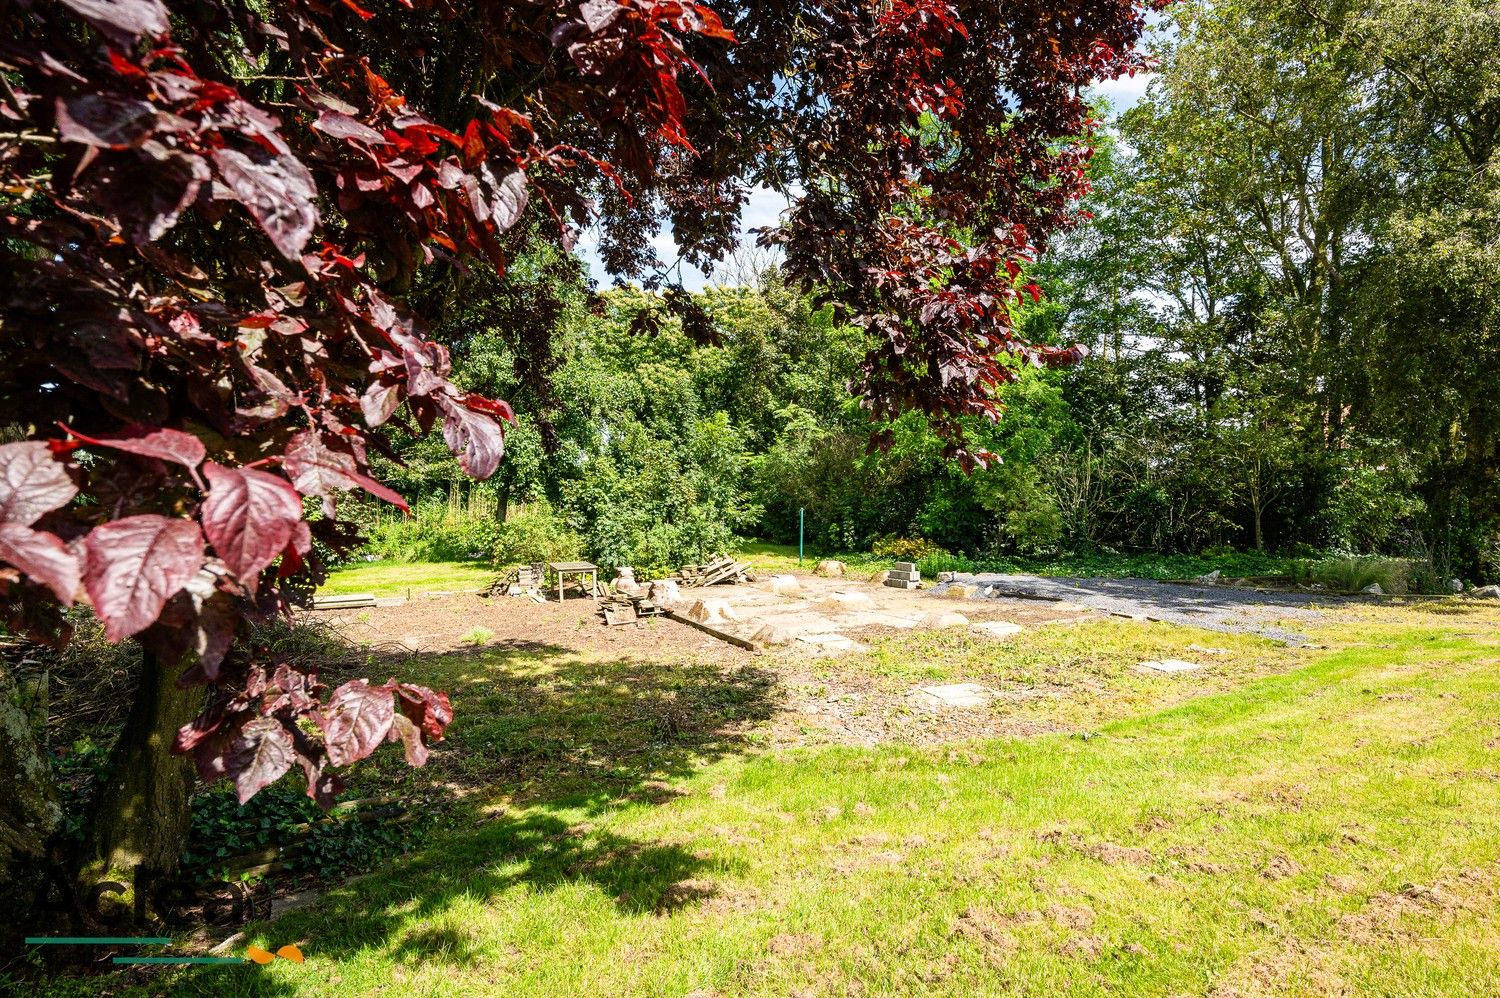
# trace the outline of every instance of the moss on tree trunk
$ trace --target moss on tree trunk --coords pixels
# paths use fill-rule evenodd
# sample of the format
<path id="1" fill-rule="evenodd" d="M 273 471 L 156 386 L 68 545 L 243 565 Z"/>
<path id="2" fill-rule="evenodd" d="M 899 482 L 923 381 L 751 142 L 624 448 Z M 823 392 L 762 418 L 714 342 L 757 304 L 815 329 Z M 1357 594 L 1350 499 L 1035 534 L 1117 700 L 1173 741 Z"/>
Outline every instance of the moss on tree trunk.
<path id="1" fill-rule="evenodd" d="M 176 670 L 163 665 L 152 653 L 143 653 L 141 680 L 132 709 L 112 754 L 108 780 L 98 792 L 91 827 L 94 862 L 91 874 L 130 874 L 139 866 L 155 876 L 170 876 L 176 871 L 190 824 L 189 797 L 195 776 L 190 758 L 170 751 L 178 729 L 197 714 L 203 699 L 202 687 L 183 689 L 175 685 Z"/>

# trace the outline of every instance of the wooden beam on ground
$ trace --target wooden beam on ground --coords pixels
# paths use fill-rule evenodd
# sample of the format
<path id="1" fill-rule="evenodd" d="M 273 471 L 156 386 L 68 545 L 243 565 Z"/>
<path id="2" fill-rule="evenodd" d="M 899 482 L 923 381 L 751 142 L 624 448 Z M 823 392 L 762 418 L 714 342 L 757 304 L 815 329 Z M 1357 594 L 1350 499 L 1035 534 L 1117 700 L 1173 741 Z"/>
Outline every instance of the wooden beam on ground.
<path id="1" fill-rule="evenodd" d="M 673 620 L 687 625 L 734 645 L 752 651 L 760 651 L 761 647 L 754 642 L 695 620 L 671 610 L 664 610 L 664 615 Z"/>
<path id="2" fill-rule="evenodd" d="M 312 610 L 329 610 L 374 607 L 377 605 L 375 596 L 371 594 L 349 594 L 332 596 L 314 597 L 312 604 Z"/>

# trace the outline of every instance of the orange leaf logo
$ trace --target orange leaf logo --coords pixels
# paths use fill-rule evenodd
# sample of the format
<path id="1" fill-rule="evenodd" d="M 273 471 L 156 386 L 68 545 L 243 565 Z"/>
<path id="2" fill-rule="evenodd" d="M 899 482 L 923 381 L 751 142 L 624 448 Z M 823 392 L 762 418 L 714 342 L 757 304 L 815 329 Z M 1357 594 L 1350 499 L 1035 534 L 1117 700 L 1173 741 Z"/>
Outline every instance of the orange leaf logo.
<path id="1" fill-rule="evenodd" d="M 282 946 L 273 953 L 260 947 L 252 945 L 247 947 L 246 954 L 247 958 L 262 966 L 272 962 L 278 957 L 300 964 L 304 963 L 304 957 L 300 949 L 295 944 L 288 944 Z"/>

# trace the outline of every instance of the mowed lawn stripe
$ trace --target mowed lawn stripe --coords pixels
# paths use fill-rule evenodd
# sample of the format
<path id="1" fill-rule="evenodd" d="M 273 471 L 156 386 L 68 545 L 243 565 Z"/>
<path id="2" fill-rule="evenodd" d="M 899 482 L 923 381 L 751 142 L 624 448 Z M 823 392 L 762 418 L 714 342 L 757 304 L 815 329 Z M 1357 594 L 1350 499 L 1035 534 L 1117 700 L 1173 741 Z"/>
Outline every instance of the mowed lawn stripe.
<path id="1" fill-rule="evenodd" d="M 1500 829 L 1496 646 L 1438 620 L 1333 631 L 1320 637 L 1335 646 L 1311 666 L 1100 729 L 1093 737 L 1050 736 L 945 746 L 795 750 L 715 761 L 681 783 L 682 797 L 659 804 L 588 800 L 587 795 L 504 813 L 486 825 L 437 840 L 420 854 L 257 932 L 261 944 L 298 941 L 309 964 L 177 976 L 182 992 L 324 994 L 1014 994 L 1023 995 L 1500 994 L 1494 914 Z"/>

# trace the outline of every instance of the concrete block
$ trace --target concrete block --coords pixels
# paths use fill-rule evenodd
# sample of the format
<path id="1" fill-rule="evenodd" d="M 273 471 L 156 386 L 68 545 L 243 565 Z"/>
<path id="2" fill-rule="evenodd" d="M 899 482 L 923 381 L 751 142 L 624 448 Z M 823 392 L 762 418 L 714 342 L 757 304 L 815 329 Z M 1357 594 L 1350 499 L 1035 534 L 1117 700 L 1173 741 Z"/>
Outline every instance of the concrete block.
<path id="1" fill-rule="evenodd" d="M 913 581 L 917 582 L 921 581 L 920 573 L 915 571 L 893 570 L 888 573 L 888 577 L 900 581 Z"/>
<path id="2" fill-rule="evenodd" d="M 900 571 L 913 572 L 917 572 L 917 567 L 916 563 L 910 562 L 897 562 L 895 566 L 896 570 Z"/>
<path id="3" fill-rule="evenodd" d="M 899 589 L 914 590 L 920 588 L 920 582 L 916 581 L 901 581 L 893 578 L 889 578 L 884 583 L 885 586 Z"/>

